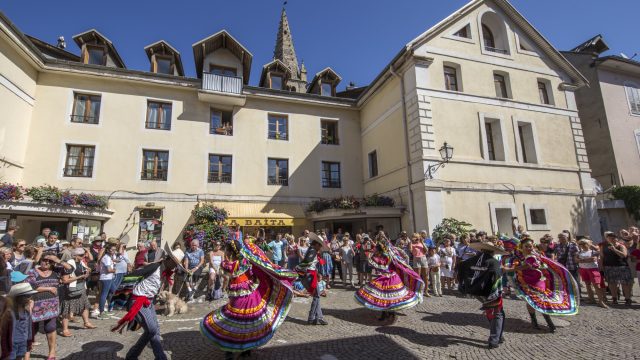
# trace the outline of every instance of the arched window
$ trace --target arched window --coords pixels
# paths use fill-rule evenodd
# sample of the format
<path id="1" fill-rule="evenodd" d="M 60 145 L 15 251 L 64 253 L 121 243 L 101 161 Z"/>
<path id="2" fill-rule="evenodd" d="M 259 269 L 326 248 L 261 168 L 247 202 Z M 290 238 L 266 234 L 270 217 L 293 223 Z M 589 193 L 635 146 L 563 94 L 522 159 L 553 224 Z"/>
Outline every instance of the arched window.
<path id="1" fill-rule="evenodd" d="M 489 27 L 483 24 L 482 26 L 483 34 L 483 42 L 485 47 L 494 48 L 495 48 L 495 41 L 494 36 Z"/>

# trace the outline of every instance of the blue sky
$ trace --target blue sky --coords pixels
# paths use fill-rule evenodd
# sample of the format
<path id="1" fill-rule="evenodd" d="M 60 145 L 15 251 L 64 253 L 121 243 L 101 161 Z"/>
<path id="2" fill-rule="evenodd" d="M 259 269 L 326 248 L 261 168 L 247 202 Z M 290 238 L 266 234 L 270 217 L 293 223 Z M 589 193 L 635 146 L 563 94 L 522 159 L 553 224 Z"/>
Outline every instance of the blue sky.
<path id="1" fill-rule="evenodd" d="M 68 50 L 77 54 L 78 50 L 71 36 L 95 27 L 112 41 L 129 69 L 148 70 L 149 66 L 143 47 L 160 39 L 165 39 L 182 53 L 186 76 L 195 76 L 191 44 L 224 28 L 248 48 L 254 55 L 250 85 L 258 83 L 261 66 L 272 59 L 282 1 L 270 0 L 203 1 L 199 0 L 168 1 L 164 0 L 115 0 L 107 2 L 91 2 L 75 0 L 53 1 L 5 0 L 0 3 L 0 8 L 23 32 L 54 44 L 58 36 L 63 35 L 67 40 Z M 318 1 L 288 0 L 287 11 L 299 61 L 303 59 L 311 75 L 329 65 L 343 77 L 340 89 L 353 80 L 358 86 L 368 84 L 406 43 L 465 4 L 467 0 L 398 0 L 394 1 L 364 0 L 328 0 Z M 634 29 L 640 8 L 640 0 L 619 0 L 611 7 L 602 6 L 602 0 L 512 0 L 512 4 L 559 50 L 569 49 L 598 33 L 602 33 L 614 53 L 623 52 L 630 56 L 640 51 Z"/>

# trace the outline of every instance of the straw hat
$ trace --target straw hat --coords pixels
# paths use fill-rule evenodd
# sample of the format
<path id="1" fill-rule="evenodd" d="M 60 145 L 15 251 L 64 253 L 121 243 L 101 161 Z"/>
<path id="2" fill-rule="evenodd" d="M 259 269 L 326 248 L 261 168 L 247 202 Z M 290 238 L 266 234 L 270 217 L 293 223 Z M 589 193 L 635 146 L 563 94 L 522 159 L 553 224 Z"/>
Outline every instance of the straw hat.
<path id="1" fill-rule="evenodd" d="M 114 245 L 118 245 L 120 242 L 117 238 L 113 237 L 109 237 L 111 238 L 108 238 L 107 243 L 110 244 Z"/>
<path id="2" fill-rule="evenodd" d="M 504 255 L 509 254 L 503 248 L 496 246 L 491 243 L 479 242 L 474 242 L 476 243 L 472 243 L 468 246 L 475 250 L 482 251 L 486 251 L 491 252 L 497 255 Z"/>
<path id="3" fill-rule="evenodd" d="M 37 291 L 33 290 L 33 289 L 30 284 L 26 283 L 18 283 L 20 284 L 13 285 L 7 295 L 7 297 L 15 297 L 19 296 L 32 295 L 37 293 Z"/>
<path id="4" fill-rule="evenodd" d="M 172 251 L 169 246 L 168 243 L 165 243 L 164 249 L 165 253 L 178 265 L 181 265 L 185 255 L 182 249 L 178 248 Z"/>
<path id="5" fill-rule="evenodd" d="M 324 242 L 317 234 L 310 232 L 308 236 L 309 240 L 309 246 L 311 246 L 315 243 L 322 245 L 322 247 L 319 251 L 321 252 L 330 250 L 326 245 Z"/>

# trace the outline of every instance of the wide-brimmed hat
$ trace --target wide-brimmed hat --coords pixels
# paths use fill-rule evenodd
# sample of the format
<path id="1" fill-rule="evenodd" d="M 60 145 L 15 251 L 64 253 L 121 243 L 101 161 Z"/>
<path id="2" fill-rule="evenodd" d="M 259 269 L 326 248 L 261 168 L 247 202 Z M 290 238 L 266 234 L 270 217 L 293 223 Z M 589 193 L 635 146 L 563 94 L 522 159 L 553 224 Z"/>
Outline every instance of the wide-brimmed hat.
<path id="1" fill-rule="evenodd" d="M 169 243 L 165 243 L 164 250 L 167 255 L 168 256 L 180 267 L 184 258 L 185 254 L 183 250 L 179 248 L 174 250 L 171 250 L 168 244 Z"/>
<path id="2" fill-rule="evenodd" d="M 37 291 L 33 290 L 32 286 L 30 284 L 26 283 L 20 283 L 12 286 L 8 294 L 7 293 L 7 297 L 15 297 L 19 296 L 32 295 L 37 293 Z"/>
<path id="3" fill-rule="evenodd" d="M 120 243 L 119 239 L 118 239 L 114 237 L 110 237 L 109 239 L 108 237 L 107 243 L 110 244 L 116 245 Z"/>
<path id="4" fill-rule="evenodd" d="M 496 246 L 491 243 L 485 242 L 476 242 L 474 243 L 470 243 L 469 246 L 470 247 L 475 250 L 482 251 L 486 251 L 491 252 L 498 255 L 505 255 L 509 253 L 502 248 L 497 246 Z"/>
<path id="5" fill-rule="evenodd" d="M 322 245 L 322 249 L 319 251 L 324 251 L 328 250 L 328 248 L 324 242 L 317 234 L 310 232 L 308 236 L 309 240 L 309 246 L 311 246 L 315 243 Z"/>

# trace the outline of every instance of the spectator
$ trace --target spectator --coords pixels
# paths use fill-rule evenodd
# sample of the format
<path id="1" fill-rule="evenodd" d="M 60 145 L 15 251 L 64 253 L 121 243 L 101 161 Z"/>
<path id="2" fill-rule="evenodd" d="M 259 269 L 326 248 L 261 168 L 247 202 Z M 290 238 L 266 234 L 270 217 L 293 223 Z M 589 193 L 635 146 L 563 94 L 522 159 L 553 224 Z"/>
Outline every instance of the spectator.
<path id="1" fill-rule="evenodd" d="M 594 287 L 598 300 L 597 305 L 604 308 L 608 307 L 604 302 L 605 297 L 604 290 L 600 285 L 601 283 L 601 275 L 599 271 L 599 253 L 591 248 L 591 241 L 585 238 L 578 241 L 579 251 L 576 255 L 575 262 L 578 264 L 580 276 L 585 283 L 588 296 L 588 301 L 591 303 L 596 303 L 594 295 Z"/>
<path id="2" fill-rule="evenodd" d="M 268 245 L 272 252 L 273 263 L 279 266 L 284 266 L 284 255 L 283 257 L 284 249 L 284 244 L 282 240 L 282 234 L 277 234 L 275 240 L 271 241 Z"/>
<path id="3" fill-rule="evenodd" d="M 12 271 L 13 269 L 12 263 L 11 260 L 13 256 L 12 249 L 7 247 L 0 247 L 0 255 L 6 264 L 6 268 Z"/>
<path id="4" fill-rule="evenodd" d="M 635 246 L 630 253 L 630 257 L 634 258 L 636 261 L 636 268 L 635 266 L 636 273 L 639 286 L 640 286 L 640 242 L 636 240 L 635 242 L 636 244 Z M 631 233 L 632 235 L 630 236 L 633 236 L 633 229 Z"/>
<path id="5" fill-rule="evenodd" d="M 298 244 L 293 235 L 288 234 L 284 236 L 287 237 L 288 246 L 287 247 L 287 254 L 288 268 L 290 269 L 294 269 L 296 265 L 297 266 L 299 262 L 298 251 Z"/>
<path id="6" fill-rule="evenodd" d="M 144 265 L 148 265 L 152 263 L 158 262 L 163 260 L 164 256 L 165 255 L 164 250 L 158 248 L 158 242 L 154 240 L 150 242 L 147 253 L 146 253 Z"/>
<path id="7" fill-rule="evenodd" d="M 435 245 L 428 248 L 428 253 L 427 262 L 429 274 L 429 278 L 431 282 L 434 296 L 442 297 L 442 289 L 440 279 L 441 276 L 440 273 L 441 260 L 439 255 L 437 254 Z M 427 290 L 427 286 L 425 282 L 425 290 Z"/>
<path id="8" fill-rule="evenodd" d="M 59 235 L 59 233 L 55 231 L 51 231 L 48 236 L 46 240 L 47 240 L 43 247 L 44 247 L 43 252 L 51 252 L 55 254 L 56 256 L 60 257 L 60 255 L 62 251 L 62 247 L 58 239 Z"/>
<path id="9" fill-rule="evenodd" d="M 189 248 L 186 252 L 183 262 L 184 267 L 187 271 L 186 277 L 187 293 L 187 301 L 193 301 L 197 288 L 198 281 L 201 275 L 203 267 L 205 262 L 204 257 L 204 251 L 199 248 L 199 241 L 191 241 Z"/>
<path id="10" fill-rule="evenodd" d="M 548 237 L 545 234 L 540 240 L 540 242 L 537 247 L 540 253 L 548 258 L 553 259 L 555 259 L 554 249 L 550 246 L 552 238 Z"/>
<path id="11" fill-rule="evenodd" d="M 213 300 L 217 300 L 218 297 L 214 296 L 214 291 L 216 291 L 216 283 L 219 282 L 223 292 L 225 288 L 223 273 L 221 265 L 225 258 L 225 252 L 221 248 L 221 243 L 216 241 L 213 245 L 213 250 L 209 254 L 209 273 L 208 286 L 207 299 L 211 301 Z"/>
<path id="12" fill-rule="evenodd" d="M 618 284 L 622 286 L 623 293 L 626 305 L 631 306 L 631 288 L 633 284 L 633 279 L 626 259 L 628 254 L 626 247 L 618 242 L 618 237 L 612 232 L 605 233 L 606 244 L 604 245 L 602 254 L 603 258 L 602 262 L 604 269 L 605 276 L 612 298 L 612 302 L 614 305 L 618 303 L 618 295 L 617 290 Z"/>
<path id="13" fill-rule="evenodd" d="M 0 242 L 2 242 L 2 246 L 10 248 L 13 246 L 14 239 L 14 235 L 18 227 L 13 225 L 7 226 L 7 230 L 5 234 L 0 238 Z"/>
<path id="14" fill-rule="evenodd" d="M 144 243 L 145 242 L 138 242 L 137 245 L 137 252 L 134 259 L 134 268 L 137 269 L 143 267 L 145 264 L 146 255 L 148 250 L 147 249 Z"/>
<path id="15" fill-rule="evenodd" d="M 7 268 L 7 264 L 3 257 L 0 257 L 0 304 L 5 305 L 1 301 L 3 300 L 2 295 L 6 295 L 10 289 L 12 284 L 11 279 L 11 275 L 12 271 Z"/>
<path id="16" fill-rule="evenodd" d="M 348 233 L 344 233 L 342 245 L 339 249 L 338 256 L 340 260 L 341 273 L 340 275 L 342 279 L 344 287 L 345 286 L 349 285 L 354 288 L 353 277 L 353 261 L 355 253 L 353 247 L 349 243 L 349 238 Z"/>
<path id="17" fill-rule="evenodd" d="M 127 253 L 126 248 L 126 244 L 121 243 L 115 238 L 109 238 L 108 243 L 116 245 L 116 251 L 114 259 L 114 263 L 115 271 L 112 285 L 110 295 L 113 296 L 116 292 L 118 288 L 121 284 L 125 276 L 128 272 L 132 270 L 132 265 Z M 108 311 L 109 313 L 113 312 L 114 304 L 116 304 L 112 301 L 109 301 L 108 306 Z"/>
<path id="18" fill-rule="evenodd" d="M 1 359 L 28 359 L 30 355 L 30 350 L 33 340 L 33 327 L 31 315 L 32 296 L 38 292 L 33 290 L 29 284 L 24 283 L 13 286 L 7 296 L 8 300 L 0 321 L 0 332 L 2 339 L 2 350 Z"/>
<path id="19" fill-rule="evenodd" d="M 425 249 L 429 249 L 427 248 L 434 246 L 435 248 L 435 244 L 434 242 L 430 237 L 429 239 L 428 234 L 426 230 L 422 230 L 420 233 L 420 238 L 421 236 L 422 241 L 425 245 Z"/>
<path id="20" fill-rule="evenodd" d="M 112 286 L 115 275 L 115 269 L 114 260 L 116 253 L 116 244 L 107 244 L 105 252 L 98 261 L 100 275 L 99 279 L 100 283 L 100 293 L 98 309 L 99 314 L 97 319 L 104 320 L 108 320 L 113 313 L 105 312 L 105 304 L 110 303 L 110 295 L 112 291 Z"/>
<path id="21" fill-rule="evenodd" d="M 411 247 L 411 252 L 413 259 L 413 270 L 418 273 L 425 283 L 424 294 L 427 298 L 432 296 L 428 293 L 429 275 L 429 267 L 426 255 L 427 255 L 428 249 L 425 244 L 420 234 L 413 233 L 410 249 Z"/>
<path id="22" fill-rule="evenodd" d="M 558 238 L 559 242 L 554 250 L 554 254 L 557 261 L 565 267 L 571 273 L 575 280 L 577 284 L 580 284 L 580 280 L 578 274 L 578 268 L 575 262 L 576 255 L 578 252 L 578 248 L 575 242 L 569 242 L 569 237 L 566 232 L 562 232 L 558 234 Z M 578 298 L 580 298 L 580 294 L 577 294 Z M 580 291 L 580 286 L 578 286 L 578 290 Z"/>
<path id="23" fill-rule="evenodd" d="M 90 270 L 84 262 L 85 250 L 82 248 L 76 248 L 72 250 L 72 258 L 66 262 L 71 266 L 72 270 L 70 274 L 62 276 L 62 304 L 61 308 L 62 324 L 62 331 L 61 336 L 68 337 L 72 335 L 68 327 L 69 320 L 75 314 L 80 314 L 83 320 L 85 329 L 95 329 L 96 327 L 89 321 L 89 313 L 90 305 L 86 291 L 86 280 L 89 278 Z"/>
<path id="24" fill-rule="evenodd" d="M 40 235 L 35 238 L 35 241 L 37 244 L 39 239 L 44 239 L 46 243 L 46 240 L 51 232 L 51 229 L 47 227 L 46 227 L 41 230 L 41 235 Z"/>
<path id="25" fill-rule="evenodd" d="M 34 303 L 32 313 L 32 320 L 34 325 L 34 329 L 38 329 L 41 325 L 41 331 L 46 334 L 48 345 L 48 358 L 56 358 L 56 321 L 59 314 L 59 299 L 58 290 L 61 277 L 64 273 L 71 270 L 71 266 L 67 263 L 60 260 L 55 253 L 44 253 L 39 261 L 39 265 L 29 272 L 27 281 L 38 293 L 34 295 Z"/>
<path id="26" fill-rule="evenodd" d="M 454 286 L 454 271 L 455 271 L 454 267 L 456 263 L 456 252 L 451 243 L 451 239 L 446 236 L 440 249 L 438 253 L 439 253 L 441 260 L 441 274 L 443 285 L 447 287 L 447 289 L 452 290 Z"/>
<path id="27" fill-rule="evenodd" d="M 302 260 L 304 257 L 309 248 L 309 243 L 308 236 L 306 237 L 303 236 L 299 238 L 299 243 L 297 251 L 298 251 L 298 262 Z"/>
<path id="28" fill-rule="evenodd" d="M 460 244 L 456 250 L 457 254 L 457 259 L 459 263 L 468 259 L 476 255 L 477 255 L 477 251 L 470 247 L 470 241 L 472 237 L 471 234 L 467 235 L 463 235 L 460 240 Z M 473 238 L 475 238 L 474 234 Z"/>
<path id="29" fill-rule="evenodd" d="M 16 270 L 26 275 L 33 267 L 33 265 L 37 252 L 42 251 L 42 247 L 36 248 L 32 246 L 26 246 L 23 253 L 24 257 L 22 261 L 15 267 Z"/>
<path id="30" fill-rule="evenodd" d="M 337 234 L 333 234 L 332 239 L 330 243 L 330 247 L 333 265 L 331 277 L 331 281 L 330 285 L 332 286 L 334 285 L 335 277 L 336 272 L 338 272 L 340 279 L 344 282 L 345 278 L 343 275 L 343 269 L 341 259 L 341 255 L 340 255 L 342 243 L 337 239 Z"/>

